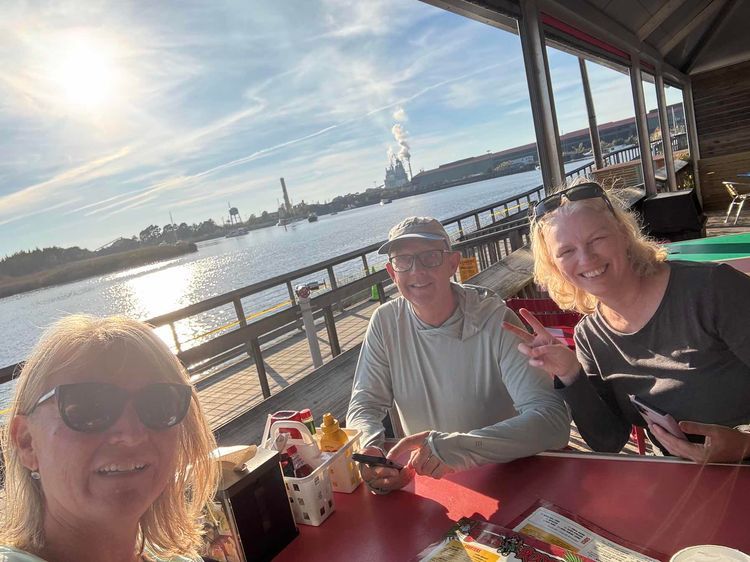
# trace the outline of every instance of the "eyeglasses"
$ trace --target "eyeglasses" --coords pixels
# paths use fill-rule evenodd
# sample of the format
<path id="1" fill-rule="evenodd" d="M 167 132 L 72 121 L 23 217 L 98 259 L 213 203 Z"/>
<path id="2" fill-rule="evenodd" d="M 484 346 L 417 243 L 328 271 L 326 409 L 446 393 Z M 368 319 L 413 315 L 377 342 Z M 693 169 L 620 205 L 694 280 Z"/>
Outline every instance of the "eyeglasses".
<path id="1" fill-rule="evenodd" d="M 444 250 L 429 250 L 415 254 L 406 254 L 393 256 L 388 259 L 394 271 L 399 272 L 405 272 L 411 270 L 414 264 L 415 258 L 417 258 L 422 266 L 426 268 L 433 268 L 438 267 L 443 264 L 444 258 L 444 254 L 452 252 Z"/>
<path id="2" fill-rule="evenodd" d="M 127 403 L 132 400 L 136 412 L 142 424 L 151 430 L 165 430 L 180 423 L 187 414 L 192 395 L 192 387 L 186 384 L 170 383 L 152 383 L 132 393 L 113 384 L 97 382 L 85 382 L 59 385 L 42 396 L 36 403 L 30 413 L 46 401 L 56 397 L 60 416 L 67 426 L 76 431 L 90 433 L 102 432 L 113 426 L 121 416 Z"/>
<path id="3" fill-rule="evenodd" d="M 596 198 L 602 198 L 611 212 L 615 213 L 614 209 L 604 190 L 597 183 L 583 183 L 553 194 L 541 200 L 534 205 L 532 216 L 534 220 L 538 220 L 543 216 L 555 210 L 561 206 L 563 196 L 570 201 L 577 201 Z"/>

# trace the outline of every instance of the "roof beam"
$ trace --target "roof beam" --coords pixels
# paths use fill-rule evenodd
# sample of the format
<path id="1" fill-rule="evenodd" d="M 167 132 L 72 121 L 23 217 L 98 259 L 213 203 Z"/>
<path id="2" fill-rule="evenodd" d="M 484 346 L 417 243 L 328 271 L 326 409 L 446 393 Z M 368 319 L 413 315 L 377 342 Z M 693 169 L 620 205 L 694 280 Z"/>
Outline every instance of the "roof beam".
<path id="1" fill-rule="evenodd" d="M 682 28 L 671 37 L 658 46 L 658 50 L 663 56 L 667 54 L 671 51 L 687 37 L 694 32 L 696 28 L 704 23 L 715 15 L 724 5 L 726 0 L 714 0 L 709 3 Z"/>
<path id="2" fill-rule="evenodd" d="M 710 43 L 717 31 L 726 20 L 730 13 L 737 4 L 737 0 L 728 0 L 719 13 L 714 19 L 707 30 L 694 47 L 687 57 L 685 65 L 683 65 L 683 69 L 686 73 L 690 73 L 702 51 Z"/>
<path id="3" fill-rule="evenodd" d="M 667 63 L 657 49 L 638 39 L 635 34 L 614 20 L 601 10 L 592 6 L 587 0 L 537 0 L 542 11 L 583 31 L 595 37 L 601 38 L 616 47 L 627 52 L 636 53 L 645 61 L 654 66 L 660 66 L 667 80 L 674 83 L 682 84 L 689 80 L 688 76 Z"/>
<path id="4" fill-rule="evenodd" d="M 669 0 L 660 7 L 659 9 L 637 32 L 638 39 L 642 41 L 651 35 L 655 29 L 659 27 L 666 19 L 679 8 L 681 7 L 685 0 Z"/>

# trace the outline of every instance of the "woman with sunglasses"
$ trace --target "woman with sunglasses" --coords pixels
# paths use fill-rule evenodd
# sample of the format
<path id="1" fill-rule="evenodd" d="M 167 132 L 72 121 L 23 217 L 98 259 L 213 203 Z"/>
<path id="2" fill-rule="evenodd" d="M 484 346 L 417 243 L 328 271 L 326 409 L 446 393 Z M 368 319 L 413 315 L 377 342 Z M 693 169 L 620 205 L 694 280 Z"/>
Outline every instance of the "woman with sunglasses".
<path id="1" fill-rule="evenodd" d="M 147 325 L 119 317 L 100 319 L 88 316 L 73 316 L 63 319 L 46 332 L 21 370 L 3 438 L 5 469 L 5 510 L 0 538 L 0 560 L 7 562 L 96 562 L 175 561 L 200 560 L 201 512 L 216 490 L 217 468 L 208 458 L 216 444 L 185 371 L 167 347 Z"/>
<path id="2" fill-rule="evenodd" d="M 650 437 L 665 453 L 702 462 L 737 462 L 750 455 L 750 434 L 743 431 L 750 420 L 750 333 L 745 322 L 750 318 L 750 278 L 729 265 L 666 261 L 666 250 L 642 235 L 636 219 L 596 183 L 582 182 L 539 201 L 533 210 L 531 230 L 536 282 L 546 289 L 559 306 L 586 314 L 575 329 L 576 353 L 561 345 L 526 309 L 520 313 L 534 330 L 532 335 L 511 325 L 505 326 L 525 340 L 519 347 L 529 358 L 529 362 L 550 374 L 572 411 L 573 418 L 586 442 L 596 451 L 619 452 L 627 442 L 632 424 L 644 425 L 644 420 L 631 402 L 630 396 L 681 423 L 671 434 L 663 424 L 648 423 Z"/>

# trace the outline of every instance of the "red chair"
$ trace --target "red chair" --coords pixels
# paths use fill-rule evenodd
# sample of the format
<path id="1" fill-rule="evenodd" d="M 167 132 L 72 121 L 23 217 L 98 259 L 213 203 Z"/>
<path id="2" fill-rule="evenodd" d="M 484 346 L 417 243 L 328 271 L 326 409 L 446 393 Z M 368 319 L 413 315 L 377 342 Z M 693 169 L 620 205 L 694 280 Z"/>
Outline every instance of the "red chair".
<path id="1" fill-rule="evenodd" d="M 571 349 L 575 350 L 574 335 L 574 327 L 582 317 L 580 313 L 561 310 L 552 299 L 548 298 L 529 299 L 519 298 L 506 299 L 506 305 L 512 310 L 518 314 L 521 308 L 525 308 L 532 312 L 545 328 L 559 340 Z M 632 426 L 631 435 L 631 440 L 635 442 L 640 455 L 646 455 L 646 440 L 643 428 L 636 426 Z"/>
<path id="2" fill-rule="evenodd" d="M 573 337 L 574 328 L 577 323 L 581 319 L 582 315 L 576 312 L 561 310 L 553 300 L 549 298 L 530 299 L 518 298 L 511 298 L 506 301 L 506 305 L 512 310 L 518 314 L 521 308 L 525 308 L 532 312 L 537 319 L 559 340 L 564 343 L 571 349 L 575 349 Z"/>

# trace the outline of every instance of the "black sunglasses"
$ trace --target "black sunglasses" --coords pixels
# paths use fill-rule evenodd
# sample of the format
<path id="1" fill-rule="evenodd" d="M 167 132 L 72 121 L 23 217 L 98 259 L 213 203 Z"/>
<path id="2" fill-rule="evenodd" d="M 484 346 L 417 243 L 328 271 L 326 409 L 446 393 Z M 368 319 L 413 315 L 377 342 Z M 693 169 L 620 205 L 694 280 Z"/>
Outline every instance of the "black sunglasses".
<path id="1" fill-rule="evenodd" d="M 553 194 L 537 202 L 533 207 L 532 216 L 533 220 L 538 220 L 543 216 L 555 210 L 561 206 L 563 197 L 571 201 L 578 201 L 588 199 L 599 198 L 603 199 L 610 211 L 614 214 L 614 209 L 610 201 L 602 187 L 595 183 L 583 183 Z"/>
<path id="2" fill-rule="evenodd" d="M 192 395 L 192 387 L 186 384 L 172 383 L 152 383 L 132 393 L 113 384 L 97 382 L 83 382 L 85 383 L 64 384 L 57 386 L 42 396 L 36 403 L 30 413 L 46 401 L 56 397 L 60 416 L 67 426 L 76 431 L 90 433 L 102 432 L 113 426 L 121 416 L 128 401 L 132 400 L 136 412 L 142 424 L 151 430 L 165 430 L 180 423 L 187 414 Z"/>

